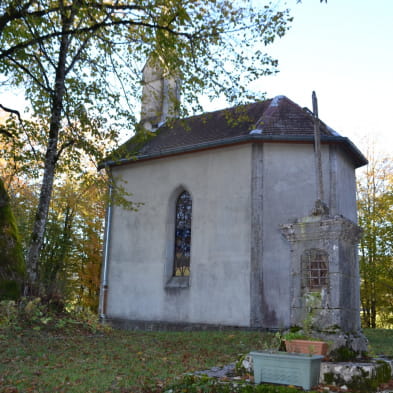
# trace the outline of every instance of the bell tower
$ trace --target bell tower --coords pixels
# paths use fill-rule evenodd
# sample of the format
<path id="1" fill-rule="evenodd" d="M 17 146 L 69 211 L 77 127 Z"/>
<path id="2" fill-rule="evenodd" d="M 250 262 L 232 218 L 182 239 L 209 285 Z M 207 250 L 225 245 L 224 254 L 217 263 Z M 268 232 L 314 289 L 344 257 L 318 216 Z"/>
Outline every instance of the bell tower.
<path id="1" fill-rule="evenodd" d="M 173 118 L 179 116 L 180 94 L 180 80 L 179 76 L 167 69 L 161 58 L 150 56 L 143 69 L 143 80 L 141 116 L 141 124 L 146 130 L 153 131 L 156 129 L 169 118 Z"/>

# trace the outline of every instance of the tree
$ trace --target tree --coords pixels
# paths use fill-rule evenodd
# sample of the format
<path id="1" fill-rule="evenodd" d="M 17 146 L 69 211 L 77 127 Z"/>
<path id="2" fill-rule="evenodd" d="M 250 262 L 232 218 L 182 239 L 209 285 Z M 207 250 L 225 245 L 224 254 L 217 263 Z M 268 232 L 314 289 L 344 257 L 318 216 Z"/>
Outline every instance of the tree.
<path id="1" fill-rule="evenodd" d="M 116 142 L 120 129 L 132 129 L 136 121 L 130 97 L 139 95 L 141 67 L 149 55 L 161 61 L 170 73 L 180 73 L 183 81 L 182 90 L 185 103 L 198 105 L 198 95 L 203 93 L 211 97 L 223 95 L 231 102 L 252 97 L 247 90 L 248 83 L 262 75 L 274 72 L 277 62 L 263 52 L 263 46 L 273 42 L 276 36 L 283 36 L 290 18 L 287 10 L 279 11 L 266 7 L 253 9 L 247 1 L 237 2 L 226 0 L 149 0 L 114 2 L 83 0 L 4 0 L 0 7 L 0 42 L 1 54 L 0 73 L 13 85 L 23 87 L 31 108 L 30 116 L 38 122 L 43 160 L 39 172 L 42 178 L 39 199 L 27 255 L 28 290 L 33 293 L 38 291 L 39 256 L 44 242 L 44 236 L 55 178 L 68 169 L 84 172 L 84 161 L 80 158 L 87 154 L 96 162 L 104 157 L 101 146 Z"/>
<path id="2" fill-rule="evenodd" d="M 49 213 L 41 256 L 41 264 L 39 272 L 39 278 L 47 298 L 61 306 L 63 302 L 97 311 L 98 304 L 99 280 L 101 267 L 103 240 L 103 230 L 106 200 L 105 178 L 93 172 L 78 178 L 72 175 L 63 182 L 55 187 Z"/>
<path id="3" fill-rule="evenodd" d="M 19 298 L 21 292 L 21 288 L 24 278 L 25 269 L 19 233 L 9 201 L 9 197 L 6 192 L 2 179 L 0 177 L 0 248 L 1 252 L 0 259 L 0 300 L 6 298 L 16 299 Z"/>
<path id="4" fill-rule="evenodd" d="M 55 181 L 46 227 L 38 272 L 38 279 L 44 299 L 59 311 L 66 305 L 96 311 L 97 307 L 99 286 L 99 274 L 101 266 L 104 217 L 104 212 L 107 201 L 106 186 L 107 180 L 105 174 L 97 172 L 93 166 L 86 162 L 84 173 L 65 172 Z M 23 128 L 31 137 L 23 141 L 32 148 L 24 149 L 23 143 L 13 145 L 11 150 L 9 145 L 0 142 L 0 175 L 5 181 L 10 197 L 10 205 L 13 209 L 20 232 L 21 243 L 24 249 L 28 250 L 29 236 L 34 220 L 34 215 L 39 195 L 39 187 L 35 179 L 40 156 L 39 145 L 40 137 L 37 125 L 32 122 L 24 122 Z M 4 121 L 3 128 L 16 135 L 18 131 L 18 124 L 9 119 Z M 34 150 L 35 154 L 30 153 Z"/>
<path id="5" fill-rule="evenodd" d="M 377 159 L 371 152 L 370 161 L 358 183 L 358 201 L 359 225 L 363 228 L 364 233 L 360 243 L 361 300 L 362 308 L 362 319 L 365 327 L 390 326 L 393 322 L 393 193 L 393 161 L 388 158 Z"/>
<path id="6" fill-rule="evenodd" d="M 4 173 L 0 173 L 0 299 L 7 298 L 16 299 L 20 297 L 22 285 L 25 278 L 25 265 L 23 255 L 21 236 L 20 235 L 12 206 L 11 199 L 4 184 L 4 180 L 10 181 L 9 177 L 3 177 Z M 0 115 L 0 133 L 7 139 L 12 137 L 6 127 L 2 126 L 3 120 Z M 3 154 L 0 154 L 0 170 L 6 165 Z M 0 142 L 0 151 L 4 151 L 2 144 Z"/>
<path id="7" fill-rule="evenodd" d="M 106 187 L 107 180 L 103 173 L 98 173 L 91 167 L 90 172 L 79 175 L 68 173 L 66 177 L 55 182 L 44 238 L 44 242 L 41 252 L 38 279 L 46 301 L 50 301 L 52 307 L 56 306 L 60 311 L 66 304 L 96 311 L 97 307 L 99 286 L 99 275 L 101 266 L 103 239 L 104 211 L 107 202 Z M 26 183 L 22 179 L 26 173 L 24 166 L 15 165 L 10 151 L 0 144 L 0 156 L 8 158 L 8 166 L 0 158 L 0 174 L 6 181 L 10 194 L 8 209 L 12 208 L 15 214 L 12 229 L 20 229 L 19 257 L 22 257 L 21 248 L 27 249 L 29 237 L 34 219 L 34 212 L 37 205 L 39 187 L 31 181 Z M 2 281 L 0 288 L 12 288 L 13 292 L 21 286 L 23 274 L 19 279 L 17 288 L 14 281 L 9 281 L 11 275 L 7 273 L 8 281 Z M 1 256 L 7 257 L 11 249 L 9 245 L 5 246 L 0 235 Z M 0 277 L 5 278 L 5 260 L 0 257 Z M 13 151 L 18 158 L 21 153 Z M 0 207 L 0 218 L 4 216 Z M 12 277 L 16 276 L 13 271 Z"/>

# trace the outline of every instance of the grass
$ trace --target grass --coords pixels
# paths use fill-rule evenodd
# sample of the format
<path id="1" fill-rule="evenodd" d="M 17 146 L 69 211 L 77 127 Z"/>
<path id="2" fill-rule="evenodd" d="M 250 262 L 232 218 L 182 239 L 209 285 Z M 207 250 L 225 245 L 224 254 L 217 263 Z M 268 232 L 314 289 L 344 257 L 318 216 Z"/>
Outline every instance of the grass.
<path id="1" fill-rule="evenodd" d="M 151 387 L 173 382 L 174 377 L 190 371 L 201 370 L 214 366 L 227 364 L 234 361 L 239 355 L 260 346 L 261 334 L 248 332 L 190 332 L 186 333 L 176 332 L 141 332 L 115 331 L 98 336 L 81 335 L 59 337 L 42 332 L 23 331 L 17 334 L 2 334 L 0 341 L 0 392 L 136 392 L 151 391 Z"/>
<path id="2" fill-rule="evenodd" d="M 369 351 L 371 355 L 384 355 L 393 357 L 393 329 L 364 329 L 364 333 L 369 340 Z"/>
<path id="3" fill-rule="evenodd" d="M 75 393 L 131 393 L 161 391 L 161 387 L 174 382 L 175 378 L 187 372 L 228 364 L 236 360 L 239 355 L 261 347 L 262 340 L 269 337 L 257 332 L 146 332 L 112 331 L 104 334 L 92 335 L 87 332 L 70 333 L 59 335 L 54 332 L 27 330 L 0 330 L 0 393 L 46 393 L 52 392 Z M 393 330 L 365 330 L 373 353 L 380 354 L 393 355 Z"/>

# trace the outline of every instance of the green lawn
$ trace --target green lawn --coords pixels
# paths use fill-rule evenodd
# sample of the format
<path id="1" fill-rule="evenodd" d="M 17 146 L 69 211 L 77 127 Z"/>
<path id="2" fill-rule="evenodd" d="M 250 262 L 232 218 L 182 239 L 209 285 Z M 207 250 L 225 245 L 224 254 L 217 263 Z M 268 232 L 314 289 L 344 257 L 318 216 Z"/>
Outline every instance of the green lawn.
<path id="1" fill-rule="evenodd" d="M 0 339 L 0 392 L 84 392 L 143 392 L 143 387 L 170 382 L 177 376 L 189 371 L 206 369 L 213 366 L 226 364 L 234 361 L 238 356 L 260 346 L 261 333 L 231 332 L 196 332 L 180 333 L 116 331 L 102 336 L 90 336 L 86 335 L 62 337 L 58 337 L 40 332 L 26 332 L 15 335 L 3 334 Z M 10 390 L 12 386 L 19 390 Z"/>
<path id="2" fill-rule="evenodd" d="M 171 383 L 175 377 L 190 371 L 201 370 L 215 366 L 228 364 L 236 360 L 239 355 L 261 347 L 262 341 L 268 336 L 255 332 L 188 332 L 180 333 L 115 331 L 101 335 L 79 334 L 63 336 L 57 336 L 53 333 L 22 330 L 16 333 L 0 332 L 0 393 L 40 392 L 70 392 L 74 393 L 105 392 L 123 393 L 128 392 L 150 392 L 164 384 Z M 366 330 L 373 353 L 393 355 L 393 330 Z"/>
<path id="3" fill-rule="evenodd" d="M 369 340 L 369 349 L 370 355 L 381 355 L 381 354 L 393 357 L 393 329 L 364 329 L 365 334 Z"/>

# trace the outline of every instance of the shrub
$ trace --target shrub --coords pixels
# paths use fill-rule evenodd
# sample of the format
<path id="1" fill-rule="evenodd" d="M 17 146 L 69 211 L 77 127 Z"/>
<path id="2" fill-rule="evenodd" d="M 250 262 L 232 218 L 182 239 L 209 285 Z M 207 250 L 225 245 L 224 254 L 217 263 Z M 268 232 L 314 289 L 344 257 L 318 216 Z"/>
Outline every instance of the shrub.
<path id="1" fill-rule="evenodd" d="M 57 307 L 52 307 L 51 303 L 45 303 L 39 298 L 27 298 L 23 297 L 19 301 L 9 300 L 0 301 L 0 329 L 17 330 L 27 328 L 39 331 L 42 330 L 60 331 L 63 333 L 75 331 L 76 329 L 92 334 L 108 331 L 109 327 L 106 325 L 100 324 L 97 315 L 87 310 L 82 309 L 70 311 L 56 312 Z"/>

